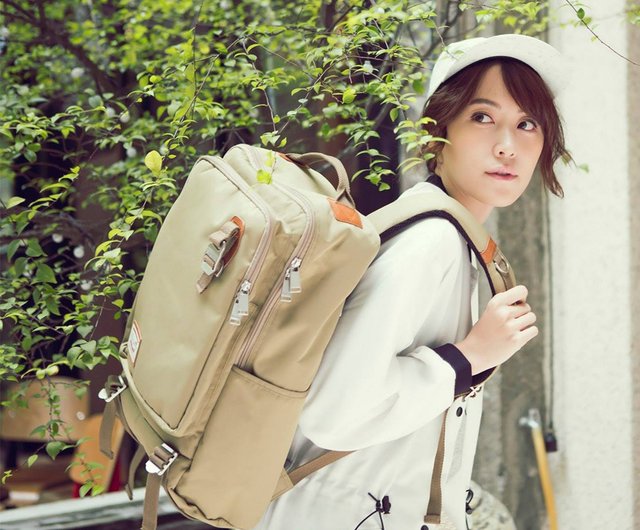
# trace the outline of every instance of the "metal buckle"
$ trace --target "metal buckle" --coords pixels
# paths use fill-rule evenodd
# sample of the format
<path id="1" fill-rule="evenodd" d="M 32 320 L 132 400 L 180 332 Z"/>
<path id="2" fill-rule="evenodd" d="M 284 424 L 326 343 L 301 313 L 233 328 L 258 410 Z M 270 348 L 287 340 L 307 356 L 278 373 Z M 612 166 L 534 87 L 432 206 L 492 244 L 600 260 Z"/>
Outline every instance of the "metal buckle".
<path id="1" fill-rule="evenodd" d="M 224 263 L 223 258 L 226 253 L 228 240 L 223 240 L 220 250 L 211 243 L 210 243 L 205 252 L 205 256 L 209 258 L 213 262 L 213 266 L 203 260 L 201 264 L 201 268 L 204 273 L 209 276 L 213 275 L 217 277 L 221 274 L 224 267 Z"/>
<path id="2" fill-rule="evenodd" d="M 510 265 L 502 253 L 497 252 L 493 259 L 493 262 L 497 271 L 504 275 L 508 274 L 510 270 Z"/>
<path id="3" fill-rule="evenodd" d="M 114 391 L 110 394 L 106 387 L 99 391 L 98 397 L 108 403 L 114 399 L 126 389 L 127 385 L 124 379 L 119 375 L 117 378 L 117 385 Z"/>
<path id="4" fill-rule="evenodd" d="M 160 467 L 150 459 L 145 463 L 145 469 L 148 473 L 153 474 L 157 474 L 158 476 L 162 476 L 170 466 L 177 458 L 178 454 L 175 450 L 165 443 L 164 442 L 161 446 L 170 456 L 166 462 L 163 462 L 162 467 Z M 160 457 L 155 452 L 153 456 Z"/>

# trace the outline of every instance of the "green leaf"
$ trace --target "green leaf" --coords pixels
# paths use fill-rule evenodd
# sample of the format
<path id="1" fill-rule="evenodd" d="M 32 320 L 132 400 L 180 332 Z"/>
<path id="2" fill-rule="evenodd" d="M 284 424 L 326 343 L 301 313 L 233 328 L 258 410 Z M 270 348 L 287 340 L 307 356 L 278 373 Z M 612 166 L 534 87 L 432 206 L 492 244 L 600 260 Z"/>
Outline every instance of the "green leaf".
<path id="1" fill-rule="evenodd" d="M 90 483 L 85 483 L 80 487 L 79 492 L 80 497 L 85 497 L 92 487 L 92 484 Z"/>
<path id="2" fill-rule="evenodd" d="M 348 104 L 352 103 L 355 99 L 356 94 L 356 90 L 351 87 L 346 89 L 342 96 L 342 102 L 346 104 Z"/>
<path id="3" fill-rule="evenodd" d="M 44 425 L 40 425 L 33 429 L 31 433 L 30 432 L 30 436 L 38 436 L 43 439 L 46 435 L 46 429 Z"/>
<path id="4" fill-rule="evenodd" d="M 144 162 L 147 167 L 155 176 L 159 175 L 162 169 L 162 156 L 156 151 L 152 149 L 145 157 Z"/>
<path id="5" fill-rule="evenodd" d="M 66 445 L 62 442 L 58 441 L 52 441 L 46 444 L 46 451 L 49 456 L 54 460 Z"/>
<path id="6" fill-rule="evenodd" d="M 26 200 L 25 199 L 21 197 L 13 196 L 12 198 L 11 196 L 7 202 L 7 209 L 9 209 L 22 203 Z"/>
<path id="7" fill-rule="evenodd" d="M 38 265 L 36 275 L 36 281 L 44 283 L 56 283 L 56 279 L 55 274 L 52 268 L 45 264 L 42 263 Z"/>
<path id="8" fill-rule="evenodd" d="M 38 457 L 37 453 L 29 457 L 27 461 L 27 466 L 30 467 L 37 461 Z"/>
<path id="9" fill-rule="evenodd" d="M 27 256 L 34 257 L 44 256 L 45 254 L 40 245 L 38 241 L 34 239 L 30 239 L 28 243 L 26 252 Z"/>
<path id="10" fill-rule="evenodd" d="M 22 242 L 19 240 L 15 240 L 10 243 L 9 244 L 7 248 L 7 259 L 10 260 L 12 259 L 19 246 Z"/>
<path id="11" fill-rule="evenodd" d="M 88 101 L 91 106 L 95 108 L 96 107 L 100 106 L 102 103 L 102 99 L 99 95 L 95 95 L 90 97 Z"/>
<path id="12" fill-rule="evenodd" d="M 81 349 L 87 352 L 92 355 L 96 353 L 97 342 L 94 340 L 92 340 L 88 342 L 80 345 Z"/>
<path id="13" fill-rule="evenodd" d="M 117 242 L 114 240 L 111 239 L 104 241 L 97 246 L 96 248 L 95 255 L 98 256 L 104 252 L 108 250 L 111 245 L 111 244 Z"/>
<path id="14" fill-rule="evenodd" d="M 580 20 L 583 20 L 585 16 L 585 11 L 583 8 L 579 8 L 577 11 L 577 15 Z"/>
<path id="15" fill-rule="evenodd" d="M 267 184 L 271 184 L 272 180 L 272 176 L 271 173 L 263 169 L 259 169 L 257 173 L 257 181 L 260 183 Z"/>
<path id="16" fill-rule="evenodd" d="M 77 332 L 82 336 L 80 337 L 86 338 L 93 329 L 93 325 L 81 325 L 76 328 Z"/>
<path id="17" fill-rule="evenodd" d="M 188 81 L 192 83 L 194 82 L 195 78 L 195 74 L 193 62 L 186 67 L 185 72 L 185 76 Z"/>
<path id="18" fill-rule="evenodd" d="M 56 365 L 49 365 L 45 370 L 46 375 L 50 377 L 57 375 L 59 372 L 59 367 Z"/>
<path id="19" fill-rule="evenodd" d="M 103 485 L 98 484 L 94 485 L 91 492 L 91 496 L 95 496 L 100 494 L 104 492 L 105 490 L 105 486 Z"/>

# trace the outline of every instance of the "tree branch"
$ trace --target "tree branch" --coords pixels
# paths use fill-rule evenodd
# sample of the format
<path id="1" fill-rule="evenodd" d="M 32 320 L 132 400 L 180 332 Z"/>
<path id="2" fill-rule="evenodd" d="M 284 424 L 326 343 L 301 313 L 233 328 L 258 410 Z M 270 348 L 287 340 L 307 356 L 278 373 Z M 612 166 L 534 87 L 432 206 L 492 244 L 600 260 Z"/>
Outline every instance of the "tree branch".
<path id="1" fill-rule="evenodd" d="M 609 49 L 615 54 L 630 63 L 636 66 L 640 66 L 640 64 L 635 62 L 627 57 L 623 55 L 616 50 L 611 46 L 602 40 L 580 16 L 578 16 L 578 11 L 571 1 L 565 0 L 566 4 L 567 4 L 573 9 L 577 16 L 580 21 L 595 38 L 602 44 Z"/>
<path id="2" fill-rule="evenodd" d="M 54 29 L 52 30 L 53 25 L 51 20 L 47 20 L 43 0 L 37 0 L 39 14 L 40 18 L 38 21 L 34 21 L 40 30 L 43 36 L 48 36 L 50 40 L 59 45 L 76 57 L 81 64 L 86 67 L 92 76 L 96 85 L 97 92 L 101 94 L 105 91 L 117 92 L 117 87 L 111 78 L 98 67 L 96 63 L 92 61 L 83 48 L 73 44 L 66 33 L 60 33 Z"/>
<path id="3" fill-rule="evenodd" d="M 14 8 L 18 12 L 22 13 L 25 18 L 30 20 L 34 20 L 32 15 L 33 14 L 23 8 L 16 2 L 12 0 L 3 0 L 4 4 Z"/>

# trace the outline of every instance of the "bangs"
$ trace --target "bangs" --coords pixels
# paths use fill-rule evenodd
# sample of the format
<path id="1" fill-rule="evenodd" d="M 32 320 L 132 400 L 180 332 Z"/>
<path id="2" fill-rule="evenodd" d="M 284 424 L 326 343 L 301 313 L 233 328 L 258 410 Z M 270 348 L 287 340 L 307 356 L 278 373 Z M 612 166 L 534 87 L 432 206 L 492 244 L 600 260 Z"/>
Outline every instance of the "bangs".
<path id="1" fill-rule="evenodd" d="M 537 72 L 525 64 L 517 60 L 508 58 L 501 58 L 490 62 L 500 63 L 503 81 L 508 91 L 520 108 L 537 121 L 545 133 L 550 129 L 549 125 L 554 120 L 555 108 L 552 95 L 549 89 Z"/>

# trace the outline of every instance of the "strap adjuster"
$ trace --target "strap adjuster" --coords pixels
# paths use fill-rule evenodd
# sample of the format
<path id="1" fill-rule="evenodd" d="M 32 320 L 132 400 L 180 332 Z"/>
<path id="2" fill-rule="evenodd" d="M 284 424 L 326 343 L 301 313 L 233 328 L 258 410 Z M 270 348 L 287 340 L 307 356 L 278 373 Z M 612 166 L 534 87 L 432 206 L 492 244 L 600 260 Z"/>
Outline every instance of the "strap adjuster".
<path id="1" fill-rule="evenodd" d="M 212 243 L 209 244 L 205 252 L 205 257 L 201 263 L 201 270 L 208 276 L 212 276 L 219 277 L 224 268 L 224 257 L 226 253 L 228 242 L 226 238 L 222 243 L 220 248 L 218 248 Z"/>
<path id="2" fill-rule="evenodd" d="M 177 451 L 176 451 L 164 442 L 161 446 L 155 448 L 152 455 L 150 455 L 149 459 L 145 464 L 145 468 L 148 473 L 162 476 L 170 466 L 176 459 L 178 455 Z"/>
<path id="3" fill-rule="evenodd" d="M 127 387 L 127 385 L 125 381 L 120 374 L 116 377 L 111 376 L 107 381 L 107 385 L 102 389 L 98 392 L 98 397 L 108 403 L 110 402 L 123 392 Z"/>

